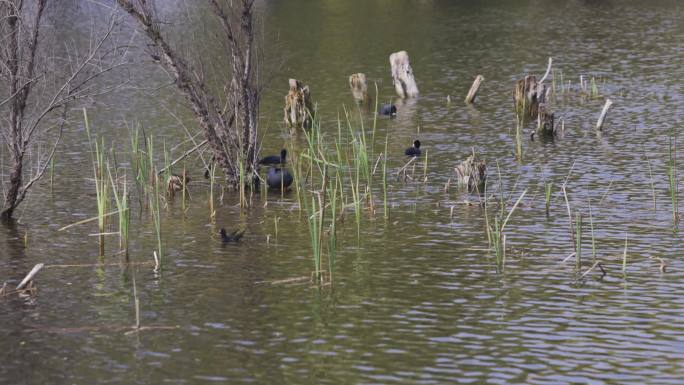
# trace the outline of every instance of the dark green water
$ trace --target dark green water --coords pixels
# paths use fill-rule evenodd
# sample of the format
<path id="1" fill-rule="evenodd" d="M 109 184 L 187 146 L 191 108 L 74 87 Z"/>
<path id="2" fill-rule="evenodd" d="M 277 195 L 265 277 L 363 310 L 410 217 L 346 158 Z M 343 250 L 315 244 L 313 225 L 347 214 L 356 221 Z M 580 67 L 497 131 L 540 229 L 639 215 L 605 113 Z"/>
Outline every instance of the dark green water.
<path id="1" fill-rule="evenodd" d="M 667 180 L 668 133 L 681 131 L 684 118 L 684 15 L 680 1 L 315 1 L 290 0 L 261 2 L 267 86 L 260 112 L 264 154 L 275 154 L 284 145 L 298 147 L 281 123 L 283 98 L 290 76 L 309 84 L 328 138 L 337 136 L 337 117 L 345 107 L 356 112 L 347 83 L 348 74 L 362 72 L 378 84 L 381 102 L 394 99 L 387 56 L 404 48 L 409 54 L 422 96 L 412 102 L 398 102 L 398 117 L 378 120 L 377 137 L 388 135 L 391 175 L 405 163 L 403 151 L 418 135 L 429 154 L 427 184 L 390 179 L 391 217 L 363 212 L 360 237 L 351 209 L 338 229 L 338 251 L 332 287 L 312 288 L 308 283 L 272 284 L 263 282 L 306 276 L 313 270 L 306 215 L 298 209 L 296 195 L 257 197 L 253 208 L 241 214 L 236 197 L 227 192 L 213 222 L 209 221 L 206 187 L 198 161 L 189 161 L 192 200 L 185 214 L 178 200 L 162 212 L 164 244 L 163 270 L 157 274 L 150 265 L 63 267 L 53 265 L 116 263 L 116 237 L 108 237 L 107 257 L 99 259 L 95 223 L 57 232 L 60 227 L 97 214 L 87 141 L 78 110 L 58 154 L 54 188 L 45 178 L 18 212 L 19 225 L 0 229 L 0 281 L 16 284 L 36 262 L 49 265 L 37 275 L 37 297 L 0 299 L 0 384 L 176 383 L 345 384 L 680 384 L 684 378 L 684 273 L 682 237 L 672 219 Z M 139 122 L 169 148 L 183 140 L 184 130 L 168 111 L 173 111 L 192 130 L 196 124 L 174 89 L 125 89 L 88 108 L 98 132 L 123 150 L 129 141 L 124 122 Z M 453 167 L 473 149 L 488 160 L 491 191 L 514 201 L 526 189 L 527 194 L 507 226 L 507 260 L 504 272 L 498 272 L 487 243 L 483 208 L 461 204 L 477 197 L 443 185 L 455 177 Z M 511 98 L 513 82 L 527 73 L 543 74 L 548 56 L 553 56 L 558 88 L 553 107 L 565 122 L 565 131 L 553 141 L 525 140 L 523 162 L 515 159 L 515 120 Z M 573 250 L 561 186 L 565 180 L 570 206 L 585 216 L 584 266 L 578 274 L 572 260 L 562 262 Z M 144 213 L 132 221 L 132 259 L 151 262 L 156 242 L 150 217 Z M 131 73 L 141 87 L 156 87 L 166 76 L 133 50 Z M 135 323 L 132 286 L 134 276 L 139 294 L 142 326 L 162 327 L 129 335 L 122 328 Z M 596 270 L 580 277 L 591 265 L 591 242 L 588 221 L 590 205 L 598 257 L 608 273 L 603 279 Z M 486 77 L 476 106 L 466 108 L 461 101 L 476 74 Z M 241 245 L 222 245 L 216 231 L 241 226 L 248 228 Z M 601 98 L 584 98 L 577 93 L 579 77 L 598 79 Z M 606 96 L 615 101 L 602 134 L 593 129 Z M 545 214 L 543 181 L 555 182 L 550 214 Z M 560 95 L 560 71 L 572 92 Z M 626 273 L 621 270 L 626 236 L 628 240 Z M 652 166 L 655 201 L 646 159 Z M 661 273 L 659 258 L 666 260 L 667 270 Z M 383 151 L 384 142 L 376 144 L 375 155 Z"/>

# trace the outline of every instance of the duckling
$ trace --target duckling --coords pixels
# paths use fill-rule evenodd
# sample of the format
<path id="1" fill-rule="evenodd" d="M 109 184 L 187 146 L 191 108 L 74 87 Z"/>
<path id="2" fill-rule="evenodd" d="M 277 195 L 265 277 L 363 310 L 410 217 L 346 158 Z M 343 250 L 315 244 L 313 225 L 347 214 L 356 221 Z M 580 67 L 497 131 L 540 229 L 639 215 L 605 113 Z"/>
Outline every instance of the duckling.
<path id="1" fill-rule="evenodd" d="M 380 107 L 379 111 L 380 115 L 392 116 L 396 115 L 397 111 L 396 106 L 393 104 L 384 104 Z"/>
<path id="2" fill-rule="evenodd" d="M 415 140 L 412 147 L 410 147 L 405 150 L 405 154 L 408 156 L 416 157 L 421 155 L 420 145 L 421 145 L 420 141 L 419 140 Z"/>
<path id="3" fill-rule="evenodd" d="M 267 176 L 266 181 L 269 187 L 273 189 L 281 189 L 286 190 L 293 182 L 293 178 L 288 169 L 284 168 L 273 168 L 273 167 L 269 169 Z"/>
<path id="4" fill-rule="evenodd" d="M 183 190 L 187 185 L 190 181 L 190 178 L 185 170 L 182 175 L 173 174 L 169 177 L 167 185 L 167 189 L 170 196 L 173 197 L 175 193 Z"/>
<path id="5" fill-rule="evenodd" d="M 246 229 L 239 229 L 229 234 L 228 235 L 224 227 L 220 229 L 220 234 L 222 241 L 222 242 L 226 243 L 235 242 L 239 242 L 243 236 L 245 232 Z"/>
<path id="6" fill-rule="evenodd" d="M 273 155 L 267 156 L 259 160 L 259 164 L 268 165 L 272 165 L 285 164 L 286 162 L 287 150 L 283 148 L 280 153 L 280 156 Z"/>

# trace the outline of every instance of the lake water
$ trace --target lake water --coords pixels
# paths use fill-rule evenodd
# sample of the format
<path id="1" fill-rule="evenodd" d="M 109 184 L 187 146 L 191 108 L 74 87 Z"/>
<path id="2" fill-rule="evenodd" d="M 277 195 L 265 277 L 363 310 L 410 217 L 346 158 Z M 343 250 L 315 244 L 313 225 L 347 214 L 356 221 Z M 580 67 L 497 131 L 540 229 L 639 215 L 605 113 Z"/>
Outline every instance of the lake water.
<path id="1" fill-rule="evenodd" d="M 186 165 L 192 179 L 187 212 L 178 199 L 161 211 L 164 245 L 162 270 L 156 273 L 151 264 L 119 265 L 116 236 L 108 236 L 106 257 L 100 258 L 94 222 L 57 232 L 60 227 L 97 215 L 87 139 L 78 109 L 72 115 L 72 123 L 57 154 L 54 186 L 45 178 L 16 213 L 18 225 L 0 228 L 0 280 L 15 286 L 36 262 L 47 265 L 36 277 L 36 296 L 0 298 L 0 384 L 208 383 L 313 384 L 680 384 L 684 379 L 684 278 L 682 233 L 673 219 L 667 172 L 670 136 L 680 134 L 684 117 L 684 12 L 681 1 L 429 1 L 264 1 L 259 4 L 265 88 L 260 120 L 264 154 L 276 154 L 285 144 L 296 154 L 298 145 L 281 121 L 288 77 L 300 79 L 311 87 L 324 135 L 335 139 L 344 108 L 358 115 L 346 78 L 361 71 L 378 86 L 380 102 L 397 102 L 397 118 L 378 120 L 374 154 L 377 159 L 388 135 L 390 217 L 384 219 L 381 201 L 375 215 L 364 209 L 358 229 L 351 208 L 339 224 L 333 284 L 316 288 L 305 281 L 281 282 L 291 278 L 310 276 L 314 268 L 306 212 L 299 209 L 295 193 L 256 196 L 253 207 L 241 213 L 236 195 L 227 192 L 211 222 L 201 161 L 190 159 Z M 140 82 L 88 107 L 96 131 L 118 148 L 121 167 L 127 167 L 128 125 L 142 124 L 160 151 L 164 142 L 169 150 L 186 138 L 181 122 L 194 132 L 197 125 L 174 87 L 157 88 L 169 79 L 141 52 L 131 51 L 130 75 Z M 543 75 L 549 57 L 553 57 L 556 90 L 551 105 L 566 129 L 553 140 L 530 139 L 531 124 L 524 129 L 522 160 L 516 159 L 515 118 L 511 97 L 514 81 L 529 73 Z M 477 196 L 456 188 L 454 167 L 473 151 L 487 160 L 491 193 L 498 201 L 503 193 L 509 210 L 524 190 L 526 194 L 506 226 L 506 266 L 498 269 L 487 241 L 485 215 Z M 395 99 L 387 56 L 401 49 L 409 53 L 421 96 L 408 102 Z M 131 225 L 131 260 L 149 263 L 157 243 L 149 213 L 135 209 Z M 417 161 L 415 182 L 394 178 L 406 161 L 402 151 L 418 137 L 428 153 L 427 182 L 422 183 L 424 159 Z M 583 265 L 577 271 L 574 259 L 565 260 L 574 250 L 562 190 L 564 182 L 572 214 L 583 213 Z M 242 243 L 222 245 L 217 229 L 242 227 L 247 229 Z M 476 105 L 468 107 L 461 102 L 477 73 L 485 77 Z M 614 102 L 601 134 L 593 128 L 607 96 Z M 127 333 L 135 322 L 133 280 L 140 300 L 140 322 L 150 329 Z M 595 82 L 601 96 L 591 97 L 579 93 L 579 77 Z M 597 259 L 607 272 L 604 277 L 593 265 L 590 217 Z M 545 211 L 544 184 L 553 182 L 549 214 Z M 171 150 L 173 158 L 191 147 L 187 143 Z M 166 9 L 170 15 L 185 12 L 176 5 Z M 369 112 L 361 112 L 370 126 Z"/>

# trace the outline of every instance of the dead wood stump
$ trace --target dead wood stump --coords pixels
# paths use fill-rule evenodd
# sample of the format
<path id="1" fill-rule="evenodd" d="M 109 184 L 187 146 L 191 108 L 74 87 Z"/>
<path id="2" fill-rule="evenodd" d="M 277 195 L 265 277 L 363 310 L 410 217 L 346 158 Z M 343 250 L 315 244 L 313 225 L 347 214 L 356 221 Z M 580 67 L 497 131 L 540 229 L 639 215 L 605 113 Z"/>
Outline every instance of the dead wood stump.
<path id="1" fill-rule="evenodd" d="M 406 51 L 399 51 L 401 52 L 392 53 L 389 59 L 391 66 L 391 70 L 393 81 L 397 94 L 402 98 L 410 98 L 417 97 L 419 93 L 414 77 L 412 68 L 411 68 L 408 55 Z"/>
<path id="2" fill-rule="evenodd" d="M 370 99 L 368 95 L 368 91 L 367 82 L 365 74 L 361 73 L 357 73 L 349 76 L 349 83 L 354 100 L 359 104 L 370 105 Z"/>
<path id="3" fill-rule="evenodd" d="M 539 109 L 539 105 L 545 103 L 546 93 L 547 87 L 542 83 L 537 81 L 536 77 L 533 75 L 528 75 L 517 81 L 513 94 L 516 113 L 526 119 L 533 119 L 537 117 Z"/>
<path id="4" fill-rule="evenodd" d="M 309 86 L 295 79 L 289 79 L 289 93 L 285 96 L 284 119 L 285 123 L 290 127 L 311 128 L 313 109 L 310 95 Z"/>
<path id="5" fill-rule="evenodd" d="M 483 192 L 486 179 L 486 164 L 484 160 L 478 161 L 475 153 L 473 149 L 473 154 L 454 168 L 458 178 L 458 184 L 467 188 L 469 192 L 478 191 Z"/>

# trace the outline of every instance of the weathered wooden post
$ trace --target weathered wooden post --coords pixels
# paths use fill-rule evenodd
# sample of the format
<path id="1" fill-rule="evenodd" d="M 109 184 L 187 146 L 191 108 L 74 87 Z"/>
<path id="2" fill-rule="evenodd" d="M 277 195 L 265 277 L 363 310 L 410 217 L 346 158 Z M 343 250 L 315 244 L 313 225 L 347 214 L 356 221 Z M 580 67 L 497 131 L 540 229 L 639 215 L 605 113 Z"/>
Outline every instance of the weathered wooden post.
<path id="1" fill-rule="evenodd" d="M 606 101 L 596 125 L 596 129 L 598 130 L 602 130 L 602 127 L 604 123 L 607 113 L 609 109 L 612 105 L 613 103 L 610 99 L 606 99 Z"/>
<path id="2" fill-rule="evenodd" d="M 389 59 L 391 66 L 391 71 L 396 92 L 402 98 L 410 98 L 417 97 L 419 93 L 413 74 L 413 71 L 409 62 L 409 57 L 406 51 L 399 51 L 401 52 L 392 53 Z"/>
<path id="3" fill-rule="evenodd" d="M 361 73 L 357 73 L 349 76 L 349 83 L 353 96 L 355 100 L 358 104 L 362 104 L 367 103 L 369 99 L 367 91 L 367 82 L 365 74 Z"/>
<path id="4" fill-rule="evenodd" d="M 311 127 L 311 123 L 313 110 L 310 94 L 309 87 L 296 79 L 289 79 L 289 93 L 285 96 L 284 119 L 285 123 L 291 127 L 296 127 L 307 128 Z"/>
<path id="5" fill-rule="evenodd" d="M 471 104 L 474 102 L 478 92 L 481 84 L 484 79 L 485 78 L 481 75 L 477 75 L 464 101 L 465 101 L 466 104 Z"/>

